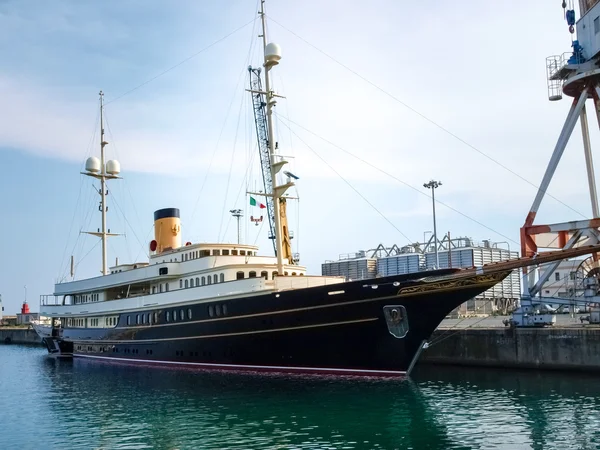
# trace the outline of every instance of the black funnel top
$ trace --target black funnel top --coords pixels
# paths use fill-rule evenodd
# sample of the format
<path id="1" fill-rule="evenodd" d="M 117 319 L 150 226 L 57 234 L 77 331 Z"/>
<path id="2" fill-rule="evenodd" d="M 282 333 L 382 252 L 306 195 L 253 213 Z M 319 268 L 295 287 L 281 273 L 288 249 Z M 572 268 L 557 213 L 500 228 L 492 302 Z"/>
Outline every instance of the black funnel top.
<path id="1" fill-rule="evenodd" d="M 170 218 L 174 217 L 176 218 L 180 218 L 180 210 L 177 208 L 163 208 L 165 209 L 161 209 L 154 212 L 154 221 L 165 218 Z"/>

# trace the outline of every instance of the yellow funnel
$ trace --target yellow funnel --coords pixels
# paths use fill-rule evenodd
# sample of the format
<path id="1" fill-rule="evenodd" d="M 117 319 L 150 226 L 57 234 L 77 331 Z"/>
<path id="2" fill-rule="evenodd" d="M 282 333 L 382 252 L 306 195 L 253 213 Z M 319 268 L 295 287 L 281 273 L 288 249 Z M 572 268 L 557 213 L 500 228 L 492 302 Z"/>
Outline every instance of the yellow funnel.
<path id="1" fill-rule="evenodd" d="M 157 253 L 160 253 L 166 250 L 181 248 L 181 237 L 180 212 L 178 208 L 166 208 L 154 211 L 154 220 L 155 240 L 157 244 L 156 249 Z"/>

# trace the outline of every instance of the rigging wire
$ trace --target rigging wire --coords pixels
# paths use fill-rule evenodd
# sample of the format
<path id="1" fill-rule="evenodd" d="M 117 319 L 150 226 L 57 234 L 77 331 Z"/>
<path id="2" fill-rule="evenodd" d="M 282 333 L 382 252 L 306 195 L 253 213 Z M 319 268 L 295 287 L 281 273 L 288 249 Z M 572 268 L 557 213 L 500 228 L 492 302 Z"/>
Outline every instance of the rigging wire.
<path id="1" fill-rule="evenodd" d="M 229 172 L 226 185 L 225 195 L 219 230 L 218 237 L 218 242 L 221 242 L 220 238 L 223 225 L 224 216 L 227 209 L 227 200 L 231 178 L 233 170 L 234 163 L 237 146 L 237 142 L 239 130 L 239 127 L 241 122 L 242 108 L 244 105 L 244 100 L 245 96 L 242 95 L 240 105 L 237 122 L 236 129 L 231 156 L 230 163 Z"/>
<path id="2" fill-rule="evenodd" d="M 340 150 L 372 168 L 395 180 L 409 188 L 430 199 L 432 199 L 430 195 L 413 186 L 390 173 L 378 167 L 362 158 L 332 142 L 325 138 L 320 136 L 297 123 L 290 120 L 289 122 L 295 125 L 305 131 L 322 140 L 332 146 Z M 520 243 L 511 238 L 488 226 L 474 218 L 443 202 L 437 199 L 436 200 L 436 204 L 440 204 L 464 217 L 498 235 L 520 246 Z"/>
<path id="3" fill-rule="evenodd" d="M 74 275 L 79 265 L 96 247 L 100 244 L 101 240 L 98 240 L 83 257 L 79 258 L 77 263 L 75 264 L 74 265 Z"/>
<path id="4" fill-rule="evenodd" d="M 235 34 L 243 29 L 251 23 L 255 22 L 257 19 L 256 17 L 251 20 L 227 34 L 220 38 L 174 65 L 155 76 L 145 81 L 139 85 L 110 100 L 104 103 L 106 105 L 112 103 L 137 90 L 187 62 L 202 53 L 231 36 Z"/>
<path id="5" fill-rule="evenodd" d="M 301 142 L 310 150 L 341 179 L 353 190 L 387 222 L 400 234 L 406 239 L 410 242 L 412 242 L 410 238 L 405 234 L 392 222 L 373 204 L 356 188 L 336 170 L 322 157 L 297 134 L 292 130 L 292 132 L 300 142 Z M 282 122 L 286 126 L 291 129 L 288 125 Z"/>
<path id="6" fill-rule="evenodd" d="M 527 179 L 492 157 L 449 130 L 428 117 L 397 97 L 379 86 L 343 63 L 337 60 L 333 57 L 291 30 L 270 16 L 269 19 L 291 34 L 331 60 L 390 98 L 450 136 L 486 158 L 533 187 L 540 190 L 540 186 L 528 180 Z M 543 193 L 579 215 L 587 219 L 587 216 L 572 207 L 551 194 L 546 189 Z"/>
<path id="7" fill-rule="evenodd" d="M 248 65 L 255 46 L 255 41 L 254 36 L 256 32 L 256 24 L 257 20 L 256 16 L 253 20 L 252 32 L 250 41 L 251 41 L 246 58 L 246 63 L 239 76 L 235 86 L 231 100 L 228 107 L 224 122 L 222 126 L 207 170 L 195 203 L 190 222 L 193 222 L 203 190 L 206 184 L 214 159 L 219 147 L 220 142 L 234 103 L 241 81 L 245 78 L 244 75 L 248 70 Z M 223 218 L 219 230 L 219 236 L 221 231 Z M 222 208 L 226 209 L 226 203 Z M 239 115 L 238 117 L 238 128 L 239 126 Z M 244 97 L 242 94 L 242 101 Z M 237 135 L 237 129 L 236 131 L 236 137 Z"/>
<path id="8" fill-rule="evenodd" d="M 129 184 L 125 178 L 121 180 L 125 187 L 129 195 L 133 209 L 134 215 L 138 225 L 144 223 L 140 221 L 140 217 L 137 210 L 133 196 L 130 189 Z M 112 143 L 112 147 L 114 148 L 115 156 L 120 159 L 119 151 L 116 145 L 114 134 L 112 132 L 108 118 L 105 109 L 104 117 L 108 132 Z M 124 220 L 126 221 L 128 226 L 131 228 L 134 235 L 140 244 L 142 249 L 144 248 L 144 244 L 140 242 L 139 238 L 135 232 L 135 230 L 127 220 L 124 212 L 119 206 L 119 210 L 122 212 Z M 130 252 L 129 244 L 127 246 L 128 252 Z M 125 239 L 127 243 L 127 237 L 125 234 Z"/>
<path id="9" fill-rule="evenodd" d="M 83 175 L 80 175 L 80 179 L 78 195 L 69 227 L 69 229 L 62 256 L 59 271 L 59 278 L 61 275 L 64 279 L 66 269 L 69 263 L 65 259 L 66 253 L 71 235 L 77 212 L 84 184 L 83 179 Z M 95 138 L 98 126 L 99 116 L 99 109 L 97 112 L 96 118 L 94 121 L 94 128 L 90 140 L 87 145 L 86 154 L 84 161 L 86 160 L 91 150 L 93 142 Z M 75 243 L 75 246 L 80 236 L 78 232 Z M 82 167 L 83 165 L 86 163 L 82 163 Z"/>
<path id="10" fill-rule="evenodd" d="M 198 208 L 199 203 L 203 190 L 205 186 L 213 164 L 216 155 L 219 148 L 219 145 L 225 129 L 236 95 L 243 74 L 248 70 L 245 66 L 239 75 L 238 81 L 234 90 L 234 94 L 232 97 L 228 107 L 225 119 L 222 126 L 214 149 L 207 169 L 196 200 L 193 211 L 191 216 L 190 223 L 192 223 Z"/>

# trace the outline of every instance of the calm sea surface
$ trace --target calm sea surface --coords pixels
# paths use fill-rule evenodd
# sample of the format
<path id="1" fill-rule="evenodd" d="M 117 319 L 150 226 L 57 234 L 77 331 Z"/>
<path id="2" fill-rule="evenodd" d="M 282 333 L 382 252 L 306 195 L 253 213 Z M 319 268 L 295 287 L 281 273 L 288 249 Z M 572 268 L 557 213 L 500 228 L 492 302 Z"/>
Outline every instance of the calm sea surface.
<path id="1" fill-rule="evenodd" d="M 7 449 L 305 449 L 581 449 L 600 449 L 600 380 L 594 377 L 561 373 L 514 372 L 471 369 L 420 367 L 411 381 L 268 376 L 146 368 L 81 361 L 59 361 L 48 358 L 42 348 L 0 345 L 0 448 Z"/>

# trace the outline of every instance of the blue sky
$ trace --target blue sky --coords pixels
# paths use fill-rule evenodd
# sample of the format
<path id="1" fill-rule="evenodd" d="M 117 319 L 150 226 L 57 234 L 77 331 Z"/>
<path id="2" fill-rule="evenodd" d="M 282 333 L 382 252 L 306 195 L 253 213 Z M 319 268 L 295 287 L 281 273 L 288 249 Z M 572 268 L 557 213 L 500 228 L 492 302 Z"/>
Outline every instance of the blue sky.
<path id="1" fill-rule="evenodd" d="M 385 170 L 423 192 L 422 184 L 432 178 L 444 181 L 436 197 L 490 228 L 486 228 L 438 204 L 438 231 L 509 243 L 517 249 L 519 229 L 535 196 L 535 188 L 436 127 L 381 91 L 387 92 L 535 184 L 539 184 L 568 109 L 568 101 L 547 102 L 544 58 L 570 50 L 570 38 L 559 5 L 538 1 L 476 2 L 400 2 L 377 0 L 369 3 L 349 1 L 269 1 L 269 36 L 283 47 L 283 60 L 273 73 L 275 88 L 288 98 L 278 100 L 278 139 L 282 153 L 293 156 L 291 170 L 302 178 L 298 183 L 299 205 L 290 205 L 295 247 L 311 273 L 320 274 L 320 262 L 381 243 L 402 245 L 422 239 L 423 232 L 431 229 L 431 199 L 336 149 L 317 135 Z M 143 260 L 151 238 L 153 210 L 165 207 L 180 207 L 185 241 L 235 241 L 235 226 L 227 211 L 238 206 L 253 215 L 244 192 L 260 183 L 255 162 L 255 139 L 245 77 L 247 64 L 258 65 L 256 1 L 177 2 L 141 1 L 107 2 L 41 1 L 5 1 L 0 4 L 0 112 L 1 210 L 0 233 L 6 240 L 0 265 L 0 289 L 7 313 L 15 313 L 23 300 L 25 284 L 31 309 L 37 310 L 38 294 L 51 293 L 56 279 L 66 275 L 69 255 L 76 256 L 76 278 L 96 275 L 100 269 L 100 247 L 94 237 L 80 235 L 78 231 L 100 227 L 97 199 L 90 180 L 79 174 L 86 157 L 99 154 L 97 122 L 98 91 L 103 89 L 107 103 L 108 157 L 120 159 L 125 180 L 112 182 L 108 201 L 110 230 L 127 236 L 110 240 L 109 261 Z M 546 198 L 540 210 L 538 224 L 578 219 L 590 216 L 579 127 L 575 131 L 549 192 L 583 214 L 578 215 L 556 200 Z M 259 244 L 265 253 L 272 252 L 265 229 L 244 221 L 244 241 Z M 400 230 L 402 235 L 319 159 L 324 159 Z M 599 138 L 595 120 L 590 117 L 593 145 Z M 242 26 L 240 30 L 205 51 L 199 51 Z M 190 59 L 146 84 L 142 84 L 193 55 Z"/>

